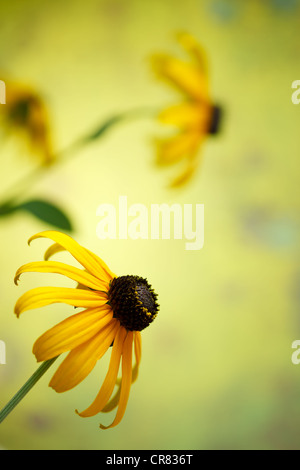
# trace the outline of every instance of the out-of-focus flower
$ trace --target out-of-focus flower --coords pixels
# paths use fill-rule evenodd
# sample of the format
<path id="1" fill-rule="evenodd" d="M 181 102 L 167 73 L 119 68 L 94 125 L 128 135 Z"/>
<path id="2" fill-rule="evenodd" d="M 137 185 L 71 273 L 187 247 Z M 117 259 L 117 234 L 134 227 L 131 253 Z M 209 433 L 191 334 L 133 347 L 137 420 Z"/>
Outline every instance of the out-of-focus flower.
<path id="1" fill-rule="evenodd" d="M 46 231 L 31 237 L 29 243 L 36 238 L 45 237 L 55 242 L 45 253 L 45 261 L 28 263 L 19 268 L 15 277 L 15 284 L 22 273 L 29 272 L 59 273 L 77 282 L 76 288 L 40 287 L 31 290 L 21 296 L 14 307 L 17 316 L 27 310 L 41 307 L 54 303 L 63 303 L 78 307 L 84 307 L 84 310 L 71 316 L 44 333 L 34 344 L 33 351 L 38 361 L 50 360 L 65 352 L 70 351 L 52 378 L 49 385 L 57 392 L 63 392 L 71 389 L 84 380 L 107 350 L 112 346 L 109 368 L 101 388 L 93 403 L 84 411 L 76 413 L 83 417 L 93 416 L 100 412 L 108 412 L 119 406 L 115 418 L 110 426 L 99 425 L 104 429 L 115 426 L 120 422 L 125 412 L 131 385 L 136 380 L 141 357 L 141 331 L 153 321 L 158 312 L 157 296 L 145 278 L 130 275 L 117 277 L 100 258 L 80 245 L 70 237 L 62 233 L 54 231 Z M 83 266 L 83 270 L 59 262 L 49 261 L 49 257 L 62 250 L 66 250 Z M 134 344 L 136 364 L 132 368 L 132 351 Z M 122 362 L 122 379 L 117 379 L 120 362 Z M 110 401 L 115 385 L 119 386 L 115 395 Z"/>
<path id="2" fill-rule="evenodd" d="M 29 152 L 39 157 L 40 163 L 46 165 L 51 164 L 54 160 L 54 155 L 52 147 L 52 142 L 50 134 L 50 126 L 48 112 L 46 105 L 41 97 L 36 91 L 25 85 L 13 82 L 5 81 L 6 85 L 6 104 L 0 106 L 0 117 L 6 132 L 13 135 L 18 134 L 29 146 Z"/>
<path id="3" fill-rule="evenodd" d="M 152 64 L 157 77 L 172 85 L 183 94 L 184 98 L 183 102 L 163 110 L 158 117 L 163 124 L 172 125 L 179 129 L 178 133 L 167 138 L 156 140 L 157 146 L 157 162 L 164 165 L 171 164 L 186 160 L 186 169 L 173 181 L 172 186 L 178 186 L 188 181 L 198 167 L 200 158 L 199 149 L 208 135 L 218 133 L 221 109 L 213 104 L 210 95 L 208 71 L 206 55 L 203 49 L 192 36 L 186 33 L 181 33 L 177 36 L 180 44 L 190 56 L 190 61 L 186 62 L 166 54 L 156 54 L 152 56 Z"/>

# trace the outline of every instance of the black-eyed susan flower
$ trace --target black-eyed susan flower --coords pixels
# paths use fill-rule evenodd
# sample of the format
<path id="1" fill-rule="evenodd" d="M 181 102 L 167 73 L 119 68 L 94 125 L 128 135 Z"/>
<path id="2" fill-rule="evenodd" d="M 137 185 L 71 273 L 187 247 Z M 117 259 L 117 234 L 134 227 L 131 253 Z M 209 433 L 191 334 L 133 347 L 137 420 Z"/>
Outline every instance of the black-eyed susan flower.
<path id="1" fill-rule="evenodd" d="M 184 61 L 167 54 L 157 54 L 152 57 L 153 68 L 158 78 L 165 81 L 173 86 L 183 94 L 184 102 L 172 106 L 160 112 L 158 117 L 161 123 L 174 126 L 180 131 L 166 138 L 156 140 L 157 148 L 157 163 L 165 165 L 172 164 L 186 160 L 186 169 L 173 181 L 172 186 L 178 186 L 188 181 L 195 171 L 199 164 L 200 156 L 199 150 L 205 139 L 210 134 L 217 134 L 219 127 L 221 109 L 213 104 L 210 95 L 209 79 L 206 55 L 203 49 L 192 36 L 186 33 L 180 33 L 178 37 L 178 41 L 188 54 L 190 58 L 189 62 Z"/>
<path id="2" fill-rule="evenodd" d="M 108 412 L 119 406 L 111 426 L 99 425 L 104 429 L 115 426 L 120 422 L 125 412 L 132 383 L 136 380 L 141 359 L 141 331 L 154 320 L 158 312 L 157 296 L 145 278 L 131 275 L 117 277 L 100 258 L 63 233 L 52 231 L 46 231 L 33 236 L 29 241 L 42 237 L 51 239 L 54 243 L 46 251 L 44 261 L 28 263 L 20 267 L 16 273 L 15 284 L 19 279 L 20 275 L 26 272 L 55 273 L 61 274 L 77 282 L 75 288 L 49 287 L 37 287 L 23 294 L 16 303 L 15 312 L 18 317 L 25 311 L 56 303 L 62 303 L 83 308 L 44 333 L 34 344 L 33 351 L 38 362 L 47 361 L 69 351 L 52 378 L 49 384 L 56 392 L 64 392 L 76 386 L 86 378 L 101 357 L 110 349 L 111 353 L 108 371 L 99 392 L 91 405 L 82 412 L 76 412 L 82 417 L 90 417 L 102 412 Z M 50 256 L 65 249 L 82 265 L 83 269 L 67 265 L 63 263 L 49 260 Z M 136 362 L 133 367 L 133 348 Z M 121 367 L 121 379 L 117 378 Z M 118 390 L 112 397 L 116 385 Z"/>
<path id="3" fill-rule="evenodd" d="M 39 158 L 41 164 L 46 165 L 51 164 L 54 160 L 54 155 L 52 147 L 52 143 L 50 133 L 50 127 L 48 111 L 43 99 L 36 91 L 27 85 L 6 81 L 6 104 L 0 106 L 0 116 L 2 119 L 3 125 L 7 133 L 13 135 L 19 135 L 28 146 L 31 153 Z"/>

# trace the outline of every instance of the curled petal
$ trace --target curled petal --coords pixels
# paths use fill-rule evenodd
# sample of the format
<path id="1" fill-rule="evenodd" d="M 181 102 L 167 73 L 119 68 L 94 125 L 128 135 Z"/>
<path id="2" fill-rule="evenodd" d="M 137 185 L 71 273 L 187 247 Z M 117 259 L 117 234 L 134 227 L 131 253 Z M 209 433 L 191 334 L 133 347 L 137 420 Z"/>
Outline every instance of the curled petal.
<path id="1" fill-rule="evenodd" d="M 65 234 L 55 231 L 46 231 L 37 234 L 31 237 L 28 242 L 30 244 L 32 240 L 39 238 L 48 238 L 52 240 L 56 243 L 60 245 L 72 254 L 77 261 L 88 271 L 96 277 L 102 280 L 107 281 L 111 280 L 115 276 L 101 259 L 85 248 L 79 244 L 69 236 Z"/>
<path id="2" fill-rule="evenodd" d="M 77 282 L 85 286 L 95 290 L 101 290 L 106 289 L 107 291 L 108 284 L 101 281 L 94 276 L 87 272 L 83 270 L 68 265 L 63 263 L 57 262 L 44 261 L 42 262 L 34 262 L 26 264 L 20 267 L 17 272 L 14 281 L 16 285 L 21 274 L 27 272 L 34 272 L 55 273 L 64 275 Z"/>
<path id="3" fill-rule="evenodd" d="M 54 243 L 47 249 L 44 255 L 44 260 L 47 261 L 54 255 L 59 252 L 66 251 L 66 249 L 62 246 L 57 243 Z"/>
<path id="4" fill-rule="evenodd" d="M 132 370 L 132 383 L 134 383 L 138 377 L 139 367 L 141 359 L 141 335 L 139 331 L 135 331 L 137 332 L 134 332 L 134 347 L 136 362 Z M 102 412 L 106 413 L 111 411 L 117 407 L 120 399 L 120 396 L 122 380 L 117 380 L 118 387 L 117 391 L 114 396 L 107 404 L 102 410 Z"/>
<path id="5" fill-rule="evenodd" d="M 132 380 L 132 352 L 133 332 L 129 331 L 125 340 L 122 355 L 122 382 L 121 386 L 120 397 L 118 405 L 118 409 L 114 421 L 109 426 L 105 426 L 100 424 L 101 429 L 107 429 L 115 426 L 119 424 L 122 419 L 124 415 L 129 397 Z"/>

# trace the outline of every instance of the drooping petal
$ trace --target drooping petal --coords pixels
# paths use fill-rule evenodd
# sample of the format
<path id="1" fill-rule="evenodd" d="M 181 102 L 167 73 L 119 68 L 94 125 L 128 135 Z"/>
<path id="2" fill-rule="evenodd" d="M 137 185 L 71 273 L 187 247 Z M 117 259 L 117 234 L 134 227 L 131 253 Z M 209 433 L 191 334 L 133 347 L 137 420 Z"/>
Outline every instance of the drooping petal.
<path id="1" fill-rule="evenodd" d="M 44 259 L 45 261 L 49 260 L 52 256 L 59 252 L 66 251 L 66 248 L 57 243 L 55 243 L 49 247 L 46 251 L 44 255 Z M 105 263 L 97 255 L 90 251 L 91 250 L 86 249 L 93 258 L 99 263 Z M 109 273 L 111 278 L 118 277 L 105 265 L 106 268 Z"/>
<path id="2" fill-rule="evenodd" d="M 185 62 L 166 54 L 156 54 L 152 59 L 153 68 L 159 78 L 167 81 L 189 97 L 198 101 L 208 102 L 209 100 L 207 81 L 206 77 L 197 66 Z"/>
<path id="3" fill-rule="evenodd" d="M 132 354 L 133 332 L 129 331 L 126 338 L 124 342 L 122 357 L 122 381 L 119 401 L 118 408 L 115 418 L 111 425 L 107 426 L 100 424 L 101 429 L 107 429 L 115 426 L 119 424 L 122 419 L 124 415 L 129 397 L 132 380 Z"/>
<path id="4" fill-rule="evenodd" d="M 192 153 L 196 151 L 202 139 L 198 132 L 184 132 L 170 138 L 158 141 L 157 153 L 157 157 L 158 163 L 165 164 L 172 164 L 175 162 L 179 161 L 188 156 Z"/>
<path id="5" fill-rule="evenodd" d="M 106 305 L 101 308 L 91 308 L 75 314 L 59 323 L 47 331 L 37 339 L 33 347 L 33 353 L 35 355 L 38 362 L 47 360 L 57 356 L 64 352 L 71 350 L 91 339 L 103 328 L 111 321 L 113 313 L 110 307 Z"/>
<path id="6" fill-rule="evenodd" d="M 193 153 L 190 157 L 187 165 L 184 171 L 177 177 L 172 181 L 171 186 L 172 187 L 178 187 L 186 183 L 192 177 L 196 170 L 199 165 L 199 158 L 200 160 L 199 154 Z"/>
<path id="7" fill-rule="evenodd" d="M 132 384 L 135 382 L 138 376 L 140 362 L 141 360 L 141 335 L 139 331 L 135 331 L 137 332 L 134 332 L 134 347 L 136 362 L 132 370 Z M 107 413 L 111 411 L 117 407 L 120 399 L 120 394 L 121 390 L 122 378 L 120 381 L 118 378 L 118 387 L 117 391 L 113 397 L 102 410 L 102 412 Z"/>
<path id="8" fill-rule="evenodd" d="M 138 376 L 138 372 L 141 359 L 142 350 L 142 346 L 141 333 L 138 331 L 136 331 L 134 337 L 134 347 L 136 362 L 135 366 L 133 370 L 132 379 L 132 383 L 134 383 Z"/>
<path id="9" fill-rule="evenodd" d="M 92 307 L 99 307 L 103 305 L 107 302 L 107 297 L 105 293 L 80 289 L 53 287 L 39 287 L 30 290 L 21 296 L 18 300 L 15 306 L 15 313 L 18 317 L 22 312 L 55 303 L 65 303 L 77 307 L 83 307 L 87 308 Z"/>
<path id="10" fill-rule="evenodd" d="M 105 283 L 97 278 L 86 271 L 68 265 L 63 263 L 57 262 L 44 261 L 42 262 L 34 262 L 26 264 L 22 266 L 17 270 L 14 281 L 16 285 L 18 281 L 21 274 L 27 272 L 34 272 L 55 273 L 64 275 L 75 281 L 95 290 L 107 290 L 108 284 L 107 282 Z"/>
<path id="11" fill-rule="evenodd" d="M 97 414 L 101 411 L 108 401 L 112 393 L 116 383 L 120 362 L 123 349 L 123 344 L 127 334 L 125 327 L 120 326 L 115 338 L 112 349 L 111 357 L 109 365 L 109 368 L 102 386 L 97 396 L 94 401 L 87 409 L 80 413 L 77 411 L 78 414 L 83 417 L 88 417 L 93 416 Z"/>
<path id="12" fill-rule="evenodd" d="M 88 271 L 96 277 L 102 280 L 107 281 L 111 280 L 115 276 L 101 259 L 79 244 L 69 236 L 63 233 L 55 231 L 44 231 L 46 232 L 41 232 L 31 237 L 28 242 L 30 244 L 32 240 L 39 238 L 48 238 L 52 240 L 63 247 L 72 254 L 77 261 Z"/>
<path id="13" fill-rule="evenodd" d="M 69 390 L 77 385 L 86 378 L 88 374 L 92 371 L 97 362 L 107 351 L 114 340 L 119 327 L 119 323 L 116 319 L 112 319 L 105 327 L 92 338 L 71 351 L 61 364 L 50 381 L 49 386 L 59 393 Z"/>

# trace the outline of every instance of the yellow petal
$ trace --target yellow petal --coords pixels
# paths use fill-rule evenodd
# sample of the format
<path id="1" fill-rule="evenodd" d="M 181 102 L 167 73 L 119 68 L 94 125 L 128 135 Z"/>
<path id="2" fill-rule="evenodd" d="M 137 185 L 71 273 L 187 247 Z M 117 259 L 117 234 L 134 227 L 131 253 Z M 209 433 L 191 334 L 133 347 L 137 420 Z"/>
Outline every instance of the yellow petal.
<path id="1" fill-rule="evenodd" d="M 21 296 L 18 300 L 15 306 L 15 312 L 18 317 L 22 312 L 55 303 L 65 303 L 77 307 L 99 307 L 103 305 L 107 302 L 107 297 L 105 293 L 79 289 L 51 287 L 39 287 L 30 290 Z"/>
<path id="2" fill-rule="evenodd" d="M 48 238 L 52 240 L 63 247 L 72 254 L 77 261 L 88 271 L 96 277 L 102 280 L 107 281 L 111 280 L 114 276 L 105 263 L 98 257 L 83 247 L 74 240 L 69 236 L 65 234 L 55 231 L 46 231 L 37 234 L 31 237 L 28 242 L 30 244 L 32 240 L 39 238 Z"/>
<path id="3" fill-rule="evenodd" d="M 109 268 L 104 262 L 101 258 L 91 251 L 87 249 L 87 250 L 89 254 L 96 262 L 102 266 L 105 272 L 106 272 L 110 279 L 109 280 L 113 279 L 113 278 L 117 277 L 115 273 L 112 272 Z"/>
<path id="4" fill-rule="evenodd" d="M 139 367 L 141 359 L 141 335 L 139 331 L 135 331 L 137 332 L 134 332 L 134 346 L 136 362 L 132 370 L 132 383 L 134 383 L 138 377 Z M 118 406 L 118 404 L 120 399 L 120 395 L 122 380 L 118 381 L 118 387 L 117 391 L 114 396 L 107 404 L 102 410 L 102 412 L 106 413 L 111 411 Z"/>
<path id="5" fill-rule="evenodd" d="M 133 378 L 133 382 L 136 380 L 139 366 L 141 359 L 142 350 L 142 346 L 141 333 L 138 331 L 135 332 L 134 341 L 134 348 L 136 361 L 137 371 L 136 375 Z"/>
<path id="6" fill-rule="evenodd" d="M 97 290 L 107 290 L 108 284 L 109 283 L 105 283 L 94 276 L 83 270 L 67 265 L 63 263 L 57 262 L 43 261 L 45 262 L 34 262 L 26 264 L 19 268 L 15 276 L 14 282 L 17 283 L 21 274 L 27 272 L 34 272 L 55 273 L 64 275 L 92 289 Z"/>
<path id="7" fill-rule="evenodd" d="M 124 415 L 129 397 L 132 380 L 132 352 L 133 332 L 129 331 L 126 338 L 124 342 L 122 357 L 122 382 L 119 403 L 117 412 L 114 420 L 111 425 L 107 426 L 100 424 L 101 429 L 107 429 L 115 426 L 119 424 L 122 419 Z"/>
<path id="8" fill-rule="evenodd" d="M 102 386 L 99 392 L 94 401 L 87 409 L 80 413 L 77 411 L 78 414 L 83 417 L 88 417 L 93 416 L 100 412 L 105 405 L 108 401 L 112 393 L 116 383 L 124 341 L 127 334 L 125 327 L 120 326 L 115 338 L 112 349 L 111 357 L 109 365 L 109 368 Z"/>
<path id="9" fill-rule="evenodd" d="M 185 102 L 178 105 L 172 106 L 162 111 L 158 116 L 160 121 L 165 124 L 177 126 L 183 129 L 187 129 L 201 133 L 208 133 L 208 124 L 210 116 L 210 108 L 205 105 L 196 104 L 196 103 Z"/>
<path id="10" fill-rule="evenodd" d="M 119 323 L 116 319 L 112 319 L 108 325 L 99 332 L 91 339 L 71 351 L 62 363 L 50 381 L 49 386 L 59 393 L 69 390 L 77 385 L 86 378 L 88 374 L 92 371 L 97 362 L 105 353 L 109 348 L 113 341 L 119 328 Z"/>
<path id="11" fill-rule="evenodd" d="M 208 86 L 206 76 L 202 73 L 201 69 L 193 64 L 186 63 L 178 59 L 166 54 L 156 54 L 152 59 L 153 68 L 159 78 L 165 80 L 172 85 L 188 96 L 188 97 L 198 101 L 209 102 Z"/>
<path id="12" fill-rule="evenodd" d="M 185 184 L 191 179 L 199 165 L 199 155 L 191 155 L 191 157 L 185 170 L 176 178 L 172 181 L 171 186 L 172 187 L 177 187 L 181 186 Z"/>
<path id="13" fill-rule="evenodd" d="M 3 109 L 5 116 L 4 126 L 11 132 L 17 133 L 25 139 L 29 145 L 29 148 L 32 154 L 37 151 L 41 160 L 41 164 L 48 165 L 54 162 L 55 158 L 53 151 L 48 112 L 47 108 L 42 98 L 37 92 L 26 85 L 20 83 L 6 82 L 6 92 L 7 103 L 5 107 L 1 107 L 1 112 Z"/>
<path id="14" fill-rule="evenodd" d="M 163 164 L 171 164 L 181 160 L 186 157 L 195 152 L 202 141 L 202 136 L 197 132 L 184 132 L 170 138 L 158 141 L 157 154 L 158 163 Z"/>
<path id="15" fill-rule="evenodd" d="M 33 353 L 36 357 L 38 362 L 47 360 L 57 356 L 64 352 L 71 350 L 91 339 L 95 335 L 111 321 L 113 313 L 110 307 L 106 305 L 101 308 L 95 308 L 87 309 L 72 316 L 64 320 L 47 331 L 37 339 L 33 347 Z"/>
<path id="16" fill-rule="evenodd" d="M 49 247 L 46 251 L 44 255 L 44 260 L 47 261 L 55 254 L 59 252 L 65 251 L 66 249 L 57 243 L 55 243 Z"/>
<path id="17" fill-rule="evenodd" d="M 191 58 L 195 60 L 199 68 L 207 78 L 208 74 L 208 63 L 206 53 L 203 47 L 196 41 L 194 37 L 187 33 L 183 32 L 177 34 L 177 39 L 178 41 L 191 57 Z"/>

